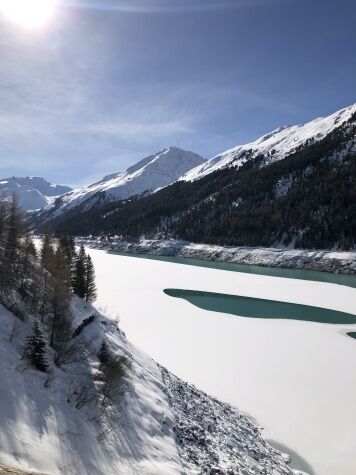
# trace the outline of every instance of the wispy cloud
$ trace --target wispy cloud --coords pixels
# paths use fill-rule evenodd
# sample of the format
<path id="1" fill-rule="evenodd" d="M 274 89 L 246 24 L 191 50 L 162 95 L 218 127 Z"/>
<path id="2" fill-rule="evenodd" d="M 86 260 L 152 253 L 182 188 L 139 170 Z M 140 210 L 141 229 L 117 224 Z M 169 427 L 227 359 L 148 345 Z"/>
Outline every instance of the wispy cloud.
<path id="1" fill-rule="evenodd" d="M 120 2 L 111 0 L 62 0 L 62 5 L 69 7 L 83 8 L 108 11 L 117 11 L 133 13 L 164 13 L 197 12 L 207 12 L 230 9 L 250 8 L 269 3 L 274 2 L 279 0 L 144 0 L 121 0 Z"/>

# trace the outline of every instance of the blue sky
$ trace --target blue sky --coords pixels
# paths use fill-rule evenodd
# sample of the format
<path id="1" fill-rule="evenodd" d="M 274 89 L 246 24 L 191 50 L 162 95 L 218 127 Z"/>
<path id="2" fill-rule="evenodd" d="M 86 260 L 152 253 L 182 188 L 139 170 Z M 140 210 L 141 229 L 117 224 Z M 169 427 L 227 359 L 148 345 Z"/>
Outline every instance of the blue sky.
<path id="1" fill-rule="evenodd" d="M 356 4 L 353 0 L 154 0 L 59 0 L 56 12 L 49 23 L 42 28 L 31 30 L 22 28 L 0 17 L 0 177 L 15 175 L 41 175 L 52 181 L 74 185 L 89 182 L 113 172 L 123 170 L 136 161 L 169 145 L 176 145 L 209 158 L 226 149 L 251 140 L 281 125 L 305 122 L 315 117 L 331 113 L 356 101 Z"/>

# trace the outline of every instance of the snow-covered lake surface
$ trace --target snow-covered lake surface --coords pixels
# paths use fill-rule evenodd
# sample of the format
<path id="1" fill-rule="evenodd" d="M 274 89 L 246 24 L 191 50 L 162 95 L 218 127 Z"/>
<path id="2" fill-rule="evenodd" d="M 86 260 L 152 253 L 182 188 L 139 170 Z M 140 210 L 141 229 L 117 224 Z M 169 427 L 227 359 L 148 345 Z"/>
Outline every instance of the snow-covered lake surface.
<path id="1" fill-rule="evenodd" d="M 98 306 L 104 307 L 113 318 L 119 316 L 122 328 L 130 340 L 175 374 L 211 394 L 238 407 L 252 416 L 265 428 L 264 436 L 284 444 L 308 461 L 316 475 L 350 475 L 356 472 L 356 341 L 345 334 L 355 330 L 355 324 L 326 324 L 301 321 L 245 318 L 204 310 L 182 299 L 173 298 L 162 291 L 167 288 L 221 293 L 301 304 L 356 314 L 356 289 L 336 284 L 242 273 L 111 254 L 98 250 L 88 249 L 94 261 L 97 275 L 98 293 Z"/>

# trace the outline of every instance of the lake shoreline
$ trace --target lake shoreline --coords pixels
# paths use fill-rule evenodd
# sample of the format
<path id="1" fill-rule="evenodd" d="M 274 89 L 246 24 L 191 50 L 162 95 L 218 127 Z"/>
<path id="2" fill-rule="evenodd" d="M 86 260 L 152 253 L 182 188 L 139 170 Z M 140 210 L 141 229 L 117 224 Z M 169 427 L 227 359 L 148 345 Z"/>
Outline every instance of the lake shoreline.
<path id="1" fill-rule="evenodd" d="M 323 272 L 356 275 L 356 252 L 340 251 L 283 249 L 273 248 L 229 247 L 192 243 L 174 240 L 152 240 L 128 241 L 115 238 L 94 238 L 78 237 L 77 241 L 88 246 L 113 252 L 159 256 L 179 257 L 199 260 L 203 261 L 222 262 L 234 264 L 253 265 L 264 267 L 269 267 L 310 270 Z"/>

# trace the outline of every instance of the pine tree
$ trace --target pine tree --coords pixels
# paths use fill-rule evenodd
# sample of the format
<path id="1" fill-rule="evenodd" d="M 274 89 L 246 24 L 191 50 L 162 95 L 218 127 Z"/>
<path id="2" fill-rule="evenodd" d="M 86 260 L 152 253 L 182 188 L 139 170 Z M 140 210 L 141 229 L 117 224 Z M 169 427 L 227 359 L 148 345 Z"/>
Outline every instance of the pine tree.
<path id="1" fill-rule="evenodd" d="M 21 245 L 22 226 L 22 222 L 20 210 L 18 205 L 18 201 L 15 195 L 13 195 L 10 209 L 7 221 L 7 235 L 5 244 L 4 255 L 4 263 L 6 267 L 7 271 L 7 278 L 8 282 L 14 280 L 17 276 L 17 270 L 19 257 L 19 253 Z"/>
<path id="2" fill-rule="evenodd" d="M 44 316 L 48 311 L 49 303 L 49 299 L 50 273 L 50 269 L 52 261 L 54 256 L 53 239 L 48 228 L 47 227 L 42 243 L 42 247 L 40 253 L 41 275 L 41 306 L 40 311 L 42 324 L 44 321 Z"/>
<path id="3" fill-rule="evenodd" d="M 34 262 L 37 256 L 37 252 L 31 236 L 28 219 L 25 224 L 25 227 L 23 243 L 23 249 L 21 259 L 21 282 L 20 287 L 21 291 L 26 291 L 27 282 L 32 274 Z"/>
<path id="4" fill-rule="evenodd" d="M 7 204 L 4 199 L 0 199 L 0 289 L 4 288 L 7 278 L 7 271 L 5 263 L 5 247 L 7 235 Z"/>
<path id="5" fill-rule="evenodd" d="M 57 343 L 61 344 L 63 342 L 71 335 L 71 312 L 70 305 L 72 293 L 71 284 L 71 278 L 70 269 L 64 253 L 59 246 L 56 250 L 50 265 L 51 284 L 49 292 L 49 297 L 50 311 L 52 315 L 52 321 L 50 341 L 50 345 L 55 348 Z"/>
<path id="6" fill-rule="evenodd" d="M 50 265 L 51 260 L 54 254 L 53 239 L 52 235 L 49 229 L 47 227 L 42 241 L 42 245 L 40 253 L 40 258 L 41 264 L 44 269 L 48 270 Z"/>
<path id="7" fill-rule="evenodd" d="M 47 347 L 45 339 L 39 323 L 37 319 L 36 319 L 33 325 L 32 335 L 28 337 L 25 349 L 25 355 L 35 367 L 39 370 L 45 372 L 48 368 L 48 364 L 46 356 L 47 352 Z"/>
<path id="8" fill-rule="evenodd" d="M 85 298 L 86 294 L 86 255 L 85 250 L 83 245 L 81 245 L 80 250 L 76 259 L 74 277 L 74 292 L 81 298 Z"/>
<path id="9" fill-rule="evenodd" d="M 73 264 L 76 254 L 75 246 L 75 242 L 73 237 L 66 234 L 62 236 L 61 236 L 59 240 L 59 245 L 62 249 L 67 259 L 70 266 Z"/>
<path id="10" fill-rule="evenodd" d="M 90 255 L 87 255 L 86 262 L 86 301 L 91 303 L 95 301 L 97 296 L 97 293 L 95 281 L 95 273 L 94 266 L 91 259 Z"/>
<path id="11" fill-rule="evenodd" d="M 73 289 L 75 284 L 75 275 L 76 259 L 77 255 L 76 251 L 74 238 L 71 236 L 66 234 L 59 238 L 59 245 L 66 257 L 68 264 L 70 268 L 71 276 L 71 282 Z"/>
<path id="12" fill-rule="evenodd" d="M 103 339 L 99 350 L 97 355 L 99 360 L 102 365 L 106 364 L 109 360 L 111 356 L 111 353 L 107 343 L 105 339 Z"/>

